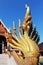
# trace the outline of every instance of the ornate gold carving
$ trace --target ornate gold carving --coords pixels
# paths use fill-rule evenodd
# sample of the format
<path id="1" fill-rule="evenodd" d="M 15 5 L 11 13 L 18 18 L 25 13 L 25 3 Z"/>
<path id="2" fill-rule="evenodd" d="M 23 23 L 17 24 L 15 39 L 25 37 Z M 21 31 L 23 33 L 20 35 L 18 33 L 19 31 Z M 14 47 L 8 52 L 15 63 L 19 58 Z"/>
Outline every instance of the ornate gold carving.
<path id="1" fill-rule="evenodd" d="M 23 53 L 25 58 L 27 58 L 31 57 L 31 59 L 33 63 L 33 65 L 37 65 L 38 59 L 37 58 L 39 55 L 39 50 L 38 46 L 35 41 L 31 39 L 28 35 L 27 30 L 28 32 L 32 23 L 31 20 L 30 10 L 29 6 L 26 5 L 26 10 L 27 8 L 26 14 L 24 20 L 24 22 L 22 26 L 24 30 L 24 35 L 21 34 L 20 29 L 19 31 L 20 41 L 17 36 L 12 36 L 11 39 L 8 35 L 8 40 L 6 41 L 8 41 L 10 46 L 15 49 L 17 49 L 21 51 L 23 52 L 21 53 Z"/>

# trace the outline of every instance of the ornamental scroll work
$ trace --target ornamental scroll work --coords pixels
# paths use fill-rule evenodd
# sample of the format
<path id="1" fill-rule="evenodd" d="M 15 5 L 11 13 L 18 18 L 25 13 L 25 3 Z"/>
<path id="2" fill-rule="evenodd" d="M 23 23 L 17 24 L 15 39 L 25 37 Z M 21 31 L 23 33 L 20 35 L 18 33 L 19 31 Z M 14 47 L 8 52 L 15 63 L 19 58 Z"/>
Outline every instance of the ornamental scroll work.
<path id="1" fill-rule="evenodd" d="M 31 14 L 30 9 L 28 5 L 26 5 L 26 13 L 23 24 L 21 24 L 23 25 L 19 24 L 19 31 L 18 32 L 20 39 L 17 37 L 17 34 L 12 36 L 10 39 L 10 36 L 8 36 L 7 41 L 11 48 L 16 49 L 18 49 L 18 52 L 20 49 L 21 53 L 22 54 L 24 54 L 22 56 L 20 55 L 23 59 L 24 56 L 26 58 L 27 57 L 31 57 L 31 59 L 33 63 L 33 65 L 37 65 L 38 61 L 39 57 L 38 59 L 39 55 L 39 48 L 37 43 L 39 42 L 39 36 L 37 32 L 36 33 L 36 28 L 33 29 L 32 27 L 32 23 L 31 18 L 32 18 L 30 12 Z M 15 30 L 13 31 L 16 31 L 16 27 Z M 20 23 L 20 20 L 19 21 Z M 33 62 L 33 60 L 34 60 L 34 61 Z"/>

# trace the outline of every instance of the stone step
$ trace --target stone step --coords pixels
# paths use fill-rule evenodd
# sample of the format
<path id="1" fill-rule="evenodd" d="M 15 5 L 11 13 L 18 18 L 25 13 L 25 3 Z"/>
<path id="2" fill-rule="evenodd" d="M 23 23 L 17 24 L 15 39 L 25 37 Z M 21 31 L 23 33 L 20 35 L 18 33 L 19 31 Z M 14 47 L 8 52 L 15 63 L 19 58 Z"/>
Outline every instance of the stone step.
<path id="1" fill-rule="evenodd" d="M 0 54 L 0 65 L 17 65 L 13 57 L 12 56 L 10 57 L 9 58 L 8 54 Z"/>
<path id="2" fill-rule="evenodd" d="M 0 65 L 8 65 L 8 55 L 6 54 L 0 54 Z"/>

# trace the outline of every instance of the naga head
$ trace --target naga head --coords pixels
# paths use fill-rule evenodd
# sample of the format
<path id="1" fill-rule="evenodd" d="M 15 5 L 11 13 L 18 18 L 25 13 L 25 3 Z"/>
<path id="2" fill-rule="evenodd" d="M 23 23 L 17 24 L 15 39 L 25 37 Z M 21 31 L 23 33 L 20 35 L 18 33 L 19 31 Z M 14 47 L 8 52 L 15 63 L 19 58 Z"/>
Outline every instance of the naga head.
<path id="1" fill-rule="evenodd" d="M 30 12 L 31 14 L 30 9 L 30 8 L 26 3 L 25 7 L 26 9 L 26 13 L 24 19 L 23 26 L 24 30 L 28 31 L 30 28 L 32 24 L 31 19 L 32 18 Z"/>

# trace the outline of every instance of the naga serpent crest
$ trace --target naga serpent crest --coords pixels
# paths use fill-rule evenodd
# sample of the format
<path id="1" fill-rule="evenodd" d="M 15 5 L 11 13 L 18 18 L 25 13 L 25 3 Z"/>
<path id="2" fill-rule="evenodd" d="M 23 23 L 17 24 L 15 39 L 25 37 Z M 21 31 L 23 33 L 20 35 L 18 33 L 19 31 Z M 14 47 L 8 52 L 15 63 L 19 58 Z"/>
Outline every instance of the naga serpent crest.
<path id="1" fill-rule="evenodd" d="M 10 39 L 9 35 L 8 35 L 8 40 L 7 41 L 8 41 L 11 48 L 20 50 L 24 54 L 24 57 L 33 57 L 34 61 L 33 61 L 34 65 L 37 65 L 37 61 L 38 60 L 37 57 L 39 56 L 39 48 L 37 44 L 34 39 L 36 34 L 33 34 L 34 31 L 32 29 L 30 29 L 32 25 L 32 22 L 31 21 L 30 9 L 29 6 L 26 5 L 26 9 L 27 9 L 23 24 L 21 26 L 19 26 L 19 31 L 18 32 L 19 32 L 19 37 L 21 38 L 19 39 L 16 35 L 13 35 Z M 29 35 L 28 32 L 32 33 Z M 22 34 L 23 31 L 24 30 L 24 34 Z M 32 36 L 32 35 L 34 35 Z M 30 31 L 31 31 L 31 32 Z M 35 32 L 36 33 L 36 32 Z M 31 36 L 30 35 L 31 35 Z M 38 37 L 38 36 L 37 36 Z M 35 63 L 36 63 L 36 64 Z"/>

